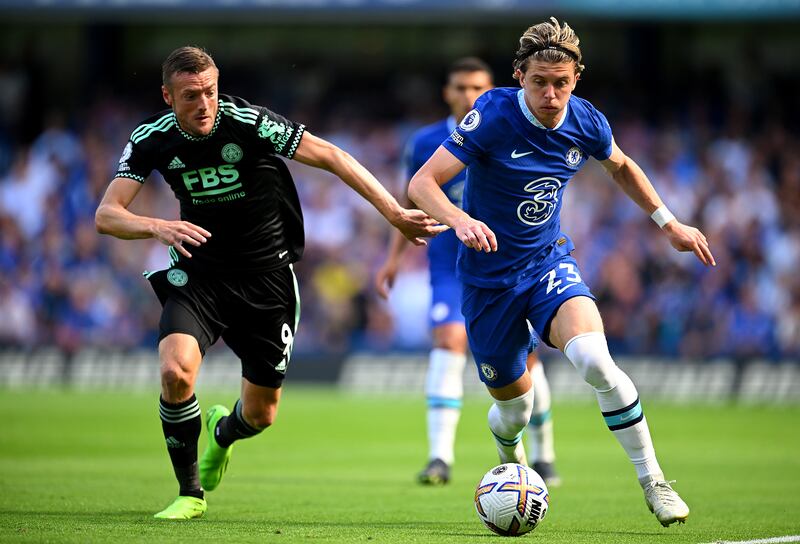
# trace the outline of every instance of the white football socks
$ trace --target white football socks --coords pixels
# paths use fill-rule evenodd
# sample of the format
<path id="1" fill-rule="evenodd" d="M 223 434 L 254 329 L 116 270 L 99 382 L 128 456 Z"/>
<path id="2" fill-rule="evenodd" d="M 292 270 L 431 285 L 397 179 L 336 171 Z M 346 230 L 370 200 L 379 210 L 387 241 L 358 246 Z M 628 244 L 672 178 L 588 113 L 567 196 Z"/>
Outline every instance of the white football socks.
<path id="1" fill-rule="evenodd" d="M 568 341 L 563 351 L 585 380 L 594 388 L 600 408 L 606 423 L 624 449 L 635 468 L 639 481 L 648 480 L 658 476 L 663 480 L 663 475 L 657 460 L 648 426 L 643 414 L 635 386 L 628 376 L 616 366 L 609 353 L 604 333 L 594 332 L 579 335 Z"/>
<path id="2" fill-rule="evenodd" d="M 551 416 L 551 395 L 549 385 L 543 369 L 543 365 L 540 361 L 532 367 L 531 372 L 534 393 L 532 414 L 528 426 L 528 437 L 529 461 L 534 462 L 542 462 L 553 463 L 555 459 L 553 431 L 553 422 Z"/>
<path id="3" fill-rule="evenodd" d="M 534 393 L 532 387 L 528 392 L 515 398 L 503 401 L 495 399 L 488 413 L 488 419 L 490 430 L 494 436 L 501 463 L 515 463 L 527 465 L 527 461 L 524 446 L 522 440 L 522 433 L 530 419 L 532 413 Z"/>
<path id="4" fill-rule="evenodd" d="M 431 351 L 426 379 L 425 391 L 428 405 L 427 416 L 427 425 L 429 448 L 429 459 L 440 459 L 449 465 L 454 463 L 454 447 L 456 431 L 461 411 L 463 392 L 463 373 L 466 360 L 466 356 L 452 351 L 437 348 Z"/>

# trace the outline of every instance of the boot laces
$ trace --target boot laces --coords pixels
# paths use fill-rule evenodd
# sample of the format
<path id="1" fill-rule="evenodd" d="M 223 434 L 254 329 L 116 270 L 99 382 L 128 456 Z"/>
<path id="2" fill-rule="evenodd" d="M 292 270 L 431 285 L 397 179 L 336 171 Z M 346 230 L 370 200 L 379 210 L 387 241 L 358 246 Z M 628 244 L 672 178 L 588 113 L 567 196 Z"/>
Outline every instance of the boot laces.
<path id="1" fill-rule="evenodd" d="M 667 506 L 672 506 L 676 504 L 676 500 L 677 494 L 672 488 L 670 484 L 675 483 L 677 480 L 672 480 L 668 481 L 654 481 L 648 484 L 649 494 L 661 503 Z"/>

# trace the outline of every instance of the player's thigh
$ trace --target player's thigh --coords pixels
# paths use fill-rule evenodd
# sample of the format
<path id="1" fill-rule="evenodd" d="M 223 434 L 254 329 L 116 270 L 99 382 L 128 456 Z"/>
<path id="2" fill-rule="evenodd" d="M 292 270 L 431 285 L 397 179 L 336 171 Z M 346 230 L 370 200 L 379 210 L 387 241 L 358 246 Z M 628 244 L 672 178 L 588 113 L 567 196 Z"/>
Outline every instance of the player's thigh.
<path id="1" fill-rule="evenodd" d="M 184 372 L 196 375 L 202 360 L 202 354 L 197 340 L 194 336 L 184 333 L 172 333 L 163 338 L 159 343 L 158 348 L 159 356 L 162 368 L 169 367 L 176 367 Z"/>
<path id="2" fill-rule="evenodd" d="M 186 382 L 193 384 L 200 366 L 203 354 L 213 340 L 202 322 L 201 318 L 185 304 L 180 302 L 173 296 L 165 300 L 159 324 L 159 341 L 158 345 L 162 379 L 166 381 Z"/>
<path id="3" fill-rule="evenodd" d="M 583 296 L 579 296 L 568 299 L 560 306 L 550 325 L 550 342 L 556 347 L 562 351 L 568 341 L 578 335 L 593 332 L 603 332 L 603 325 L 601 316 L 593 299 Z"/>
<path id="4" fill-rule="evenodd" d="M 159 322 L 159 343 L 171 334 L 180 333 L 192 336 L 196 339 L 201 355 L 218 339 L 223 327 L 219 310 L 219 298 L 216 284 L 201 277 L 191 276 L 178 269 L 156 271 L 147 276 L 162 306 L 162 310 Z M 174 284 L 170 274 L 178 272 L 183 275 L 175 275 L 183 280 Z"/>
<path id="5" fill-rule="evenodd" d="M 562 347 L 554 340 L 554 328 L 559 328 L 558 336 L 569 335 L 569 330 L 579 330 L 583 332 L 593 331 L 596 324 L 593 316 L 596 312 L 591 291 L 583 281 L 577 263 L 569 254 L 545 264 L 522 285 L 530 287 L 524 292 L 528 298 L 527 316 L 535 331 L 543 341 L 552 347 Z M 580 310 L 573 312 L 573 308 L 584 308 L 584 306 L 594 310 L 582 316 Z M 568 340 L 573 336 L 568 336 L 564 341 Z M 602 323 L 598 322 L 601 328 Z"/>
<path id="6" fill-rule="evenodd" d="M 242 376 L 251 383 L 263 387 L 280 388 L 290 361 L 299 315 L 299 296 L 293 272 L 287 267 L 253 278 L 239 287 L 238 302 L 227 309 L 226 321 L 230 326 L 221 334 L 227 344 L 242 361 Z"/>
<path id="7" fill-rule="evenodd" d="M 527 368 L 524 373 L 515 381 L 505 386 L 497 388 L 491 387 L 487 385 L 487 389 L 492 397 L 498 400 L 511 400 L 527 393 L 532 388 L 532 379 L 529 371 Z"/>
<path id="8" fill-rule="evenodd" d="M 486 386 L 493 389 L 503 388 L 517 381 L 527 371 L 525 362 L 531 348 L 532 336 L 525 318 L 525 305 L 524 298 L 518 296 L 513 289 L 484 289 L 464 286 L 463 308 L 469 344 L 479 372 L 479 376 Z"/>

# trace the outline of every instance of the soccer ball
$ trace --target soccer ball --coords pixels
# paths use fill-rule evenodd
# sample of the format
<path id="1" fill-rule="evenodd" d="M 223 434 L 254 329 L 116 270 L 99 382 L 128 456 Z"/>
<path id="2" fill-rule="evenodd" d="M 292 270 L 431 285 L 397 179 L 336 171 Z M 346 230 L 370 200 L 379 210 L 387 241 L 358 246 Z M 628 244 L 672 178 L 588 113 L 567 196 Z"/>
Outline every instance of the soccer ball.
<path id="1" fill-rule="evenodd" d="M 545 483 L 539 474 L 529 467 L 513 463 L 507 463 L 493 468 L 484 475 L 477 487 L 474 499 L 477 514 L 489 529 L 502 536 L 517 536 L 532 531 L 545 516 L 549 505 L 549 494 Z"/>

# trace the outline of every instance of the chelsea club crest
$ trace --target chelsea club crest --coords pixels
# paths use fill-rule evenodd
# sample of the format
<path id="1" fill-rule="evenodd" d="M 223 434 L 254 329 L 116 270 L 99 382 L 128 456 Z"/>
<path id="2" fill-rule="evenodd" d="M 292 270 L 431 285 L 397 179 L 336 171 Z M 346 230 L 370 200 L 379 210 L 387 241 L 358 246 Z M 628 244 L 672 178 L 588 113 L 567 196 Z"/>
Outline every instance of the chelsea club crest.
<path id="1" fill-rule="evenodd" d="M 573 146 L 566 152 L 565 159 L 568 166 L 575 169 L 579 166 L 582 161 L 583 157 L 583 153 L 579 147 Z"/>

